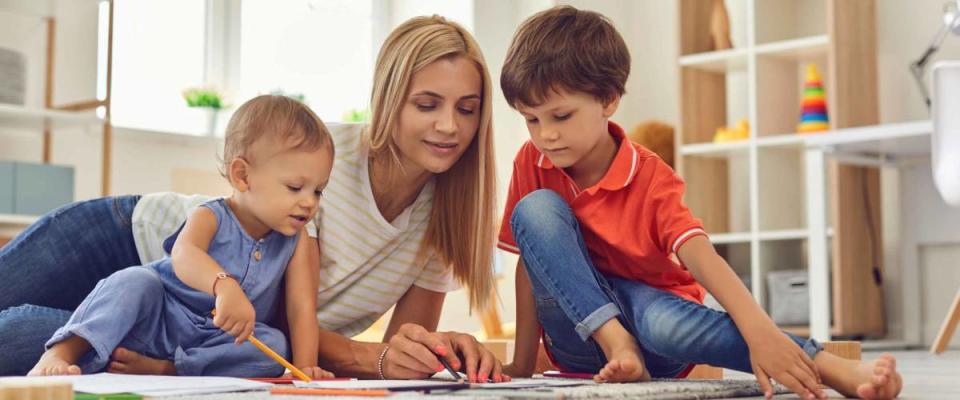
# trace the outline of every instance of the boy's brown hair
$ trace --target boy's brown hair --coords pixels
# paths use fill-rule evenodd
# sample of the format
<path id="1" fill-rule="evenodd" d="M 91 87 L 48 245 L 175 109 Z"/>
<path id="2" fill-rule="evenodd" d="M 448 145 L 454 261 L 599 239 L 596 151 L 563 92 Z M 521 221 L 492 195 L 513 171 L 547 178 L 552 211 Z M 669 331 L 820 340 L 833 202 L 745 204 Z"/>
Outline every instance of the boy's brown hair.
<path id="1" fill-rule="evenodd" d="M 507 102 L 515 109 L 518 104 L 532 106 L 540 104 L 550 92 L 559 89 L 589 93 L 605 104 L 625 93 L 625 85 L 630 69 L 630 55 L 622 37 L 607 18 L 596 12 L 580 10 L 570 6 L 558 6 L 540 12 L 525 20 L 518 29 L 510 45 L 501 74 L 501 86 Z"/>
<path id="2" fill-rule="evenodd" d="M 271 95 L 260 95 L 246 102 L 235 111 L 226 128 L 224 151 L 222 159 L 221 174 L 225 176 L 230 162 L 237 157 L 249 157 L 247 154 L 253 143 L 267 135 L 283 143 L 292 138 L 297 142 L 290 148 L 309 151 L 327 147 L 333 155 L 334 149 L 332 138 L 327 128 L 320 118 L 305 104 L 285 96 Z"/>

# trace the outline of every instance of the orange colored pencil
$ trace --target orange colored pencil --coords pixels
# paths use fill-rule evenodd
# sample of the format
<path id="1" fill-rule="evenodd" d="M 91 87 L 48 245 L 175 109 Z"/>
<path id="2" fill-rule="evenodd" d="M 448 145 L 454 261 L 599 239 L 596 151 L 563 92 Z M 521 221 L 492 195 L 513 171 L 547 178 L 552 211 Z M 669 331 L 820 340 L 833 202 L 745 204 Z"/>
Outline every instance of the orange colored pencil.
<path id="1" fill-rule="evenodd" d="M 388 396 L 392 393 L 387 390 L 371 390 L 349 389 L 326 389 L 304 388 L 275 387 L 270 390 L 271 394 L 306 395 L 311 395 L 346 396 L 377 397 L 384 397 Z"/>

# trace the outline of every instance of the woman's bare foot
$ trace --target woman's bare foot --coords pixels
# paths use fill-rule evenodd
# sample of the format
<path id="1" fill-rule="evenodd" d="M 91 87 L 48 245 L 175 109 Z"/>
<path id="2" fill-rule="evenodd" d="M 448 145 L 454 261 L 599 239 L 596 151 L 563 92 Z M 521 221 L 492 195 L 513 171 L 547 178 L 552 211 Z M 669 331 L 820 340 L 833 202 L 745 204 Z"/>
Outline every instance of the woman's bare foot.
<path id="1" fill-rule="evenodd" d="M 131 374 L 158 375 L 177 375 L 176 369 L 174 364 L 167 360 L 161 360 L 148 357 L 121 347 L 117 347 L 111 355 L 111 361 L 108 367 L 108 372 L 114 373 Z"/>
<path id="2" fill-rule="evenodd" d="M 815 359 L 826 384 L 846 396 L 875 400 L 896 398 L 902 388 L 902 377 L 896 370 L 896 359 L 887 353 L 870 362 L 843 359 L 821 351 Z"/>
<path id="3" fill-rule="evenodd" d="M 89 342 L 78 336 L 72 336 L 56 344 L 42 354 L 41 358 L 28 374 L 28 376 L 63 375 L 77 375 L 81 374 L 81 369 L 75 364 L 78 359 L 91 348 Z"/>

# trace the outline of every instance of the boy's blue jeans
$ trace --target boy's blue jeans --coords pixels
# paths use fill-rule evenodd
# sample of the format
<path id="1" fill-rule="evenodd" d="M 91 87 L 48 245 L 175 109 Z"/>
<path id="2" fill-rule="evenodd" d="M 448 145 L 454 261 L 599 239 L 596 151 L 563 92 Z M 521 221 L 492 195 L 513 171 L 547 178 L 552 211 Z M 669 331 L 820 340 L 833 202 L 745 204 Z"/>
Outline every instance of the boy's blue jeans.
<path id="1" fill-rule="evenodd" d="M 63 206 L 43 216 L 0 250 L 0 355 L 0 375 L 24 375 L 37 362 L 44 351 L 44 344 L 56 330 L 67 322 L 72 312 L 102 279 L 123 268 L 141 264 L 133 238 L 130 219 L 140 196 L 119 196 L 78 202 Z"/>
<path id="2" fill-rule="evenodd" d="M 606 364 L 606 357 L 591 335 L 610 319 L 617 318 L 636 339 L 643 355 L 646 367 L 654 378 L 673 378 L 686 371 L 690 364 L 705 364 L 752 373 L 749 350 L 741 334 L 729 315 L 709 308 L 639 282 L 602 274 L 593 265 L 577 221 L 570 208 L 559 195 L 549 190 L 536 190 L 518 202 L 511 217 L 511 227 L 533 289 L 537 314 L 545 334 L 545 342 L 556 362 L 566 369 L 579 372 L 597 372 Z M 823 346 L 812 339 L 804 339 L 788 334 L 813 359 Z"/>

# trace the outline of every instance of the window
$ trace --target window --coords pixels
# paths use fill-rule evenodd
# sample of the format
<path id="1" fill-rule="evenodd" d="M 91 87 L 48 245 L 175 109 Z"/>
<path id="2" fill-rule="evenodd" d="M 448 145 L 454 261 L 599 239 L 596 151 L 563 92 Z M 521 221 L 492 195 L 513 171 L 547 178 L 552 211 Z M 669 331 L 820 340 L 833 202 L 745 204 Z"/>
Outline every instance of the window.
<path id="1" fill-rule="evenodd" d="M 112 101 L 112 122 L 118 126 L 155 130 L 196 133 L 203 132 L 205 118 L 203 114 L 187 108 L 181 94 L 185 88 L 204 85 L 206 14 L 206 5 L 204 1 L 188 0 L 165 0 L 161 2 L 133 0 L 116 0 L 114 4 L 114 35 Z"/>
<path id="2" fill-rule="evenodd" d="M 303 94 L 306 103 L 326 122 L 341 121 L 345 113 L 353 109 L 361 110 L 368 107 L 375 55 L 372 40 L 372 1 L 338 0 L 311 1 L 297 0 L 280 2 L 269 0 L 243 0 L 241 21 L 240 84 L 243 98 L 280 90 L 288 94 Z"/>
<path id="3" fill-rule="evenodd" d="M 368 109 L 376 51 L 388 32 L 411 16 L 437 13 L 462 23 L 470 29 L 473 16 L 473 1 L 353 0 L 167 0 L 163 1 L 115 0 L 112 99 L 112 121 L 116 126 L 199 135 L 208 132 L 209 116 L 202 110 L 188 108 L 181 93 L 188 88 L 210 86 L 224 94 L 225 112 L 220 113 L 217 132 L 221 132 L 232 109 L 255 95 L 279 92 L 301 96 L 325 122 L 342 121 L 349 112 Z"/>

